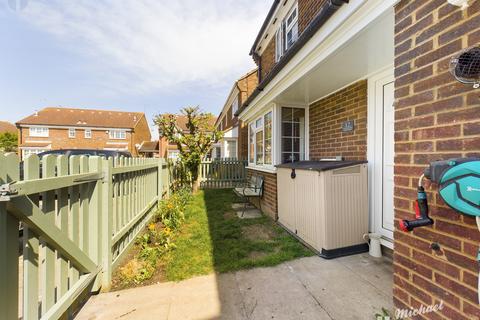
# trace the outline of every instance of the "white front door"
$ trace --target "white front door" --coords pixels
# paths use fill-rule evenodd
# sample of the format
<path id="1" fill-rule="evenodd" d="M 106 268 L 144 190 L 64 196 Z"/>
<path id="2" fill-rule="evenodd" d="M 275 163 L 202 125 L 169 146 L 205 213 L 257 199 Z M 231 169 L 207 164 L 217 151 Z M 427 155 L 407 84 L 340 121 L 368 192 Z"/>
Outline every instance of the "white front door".
<path id="1" fill-rule="evenodd" d="M 373 219 L 372 227 L 374 232 L 380 233 L 387 242 L 393 240 L 394 222 L 394 115 L 394 79 L 393 72 L 390 70 L 376 75 L 369 79 L 369 91 L 370 99 L 369 113 L 374 113 L 369 115 L 369 119 L 373 122 L 369 124 L 369 132 L 372 136 L 369 140 L 369 156 L 370 168 L 372 175 L 370 180 L 371 204 L 371 215 Z M 383 243 L 389 245 L 389 243 Z"/>

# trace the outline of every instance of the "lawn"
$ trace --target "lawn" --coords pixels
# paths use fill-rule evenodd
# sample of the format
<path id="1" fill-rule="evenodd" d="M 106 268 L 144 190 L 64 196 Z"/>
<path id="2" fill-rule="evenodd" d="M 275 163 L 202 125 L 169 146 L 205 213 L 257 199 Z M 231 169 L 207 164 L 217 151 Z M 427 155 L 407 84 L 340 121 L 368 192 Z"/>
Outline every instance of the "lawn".
<path id="1" fill-rule="evenodd" d="M 270 218 L 264 216 L 256 219 L 239 219 L 231 207 L 236 197 L 230 188 L 221 190 L 207 190 L 201 191 L 195 195 L 185 212 L 186 220 L 173 240 L 177 247 L 163 256 L 160 262 L 165 279 L 169 281 L 176 281 L 214 272 L 226 272 L 255 267 L 275 265 L 295 258 L 314 255 L 313 253 L 271 220 Z"/>

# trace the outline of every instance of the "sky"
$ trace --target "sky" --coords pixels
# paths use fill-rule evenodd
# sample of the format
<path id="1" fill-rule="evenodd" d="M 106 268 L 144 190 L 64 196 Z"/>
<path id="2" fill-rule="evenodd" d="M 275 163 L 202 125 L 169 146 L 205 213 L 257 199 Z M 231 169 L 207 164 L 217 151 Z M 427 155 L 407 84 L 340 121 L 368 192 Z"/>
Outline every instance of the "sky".
<path id="1" fill-rule="evenodd" d="M 255 67 L 249 51 L 271 4 L 271 0 L 45 0 L 0 0 L 0 120 L 15 122 L 47 106 L 57 106 L 145 112 L 151 123 L 154 115 L 166 112 L 177 112 L 184 106 L 199 105 L 202 110 L 216 114 L 220 111 L 236 79 L 240 77 Z"/>

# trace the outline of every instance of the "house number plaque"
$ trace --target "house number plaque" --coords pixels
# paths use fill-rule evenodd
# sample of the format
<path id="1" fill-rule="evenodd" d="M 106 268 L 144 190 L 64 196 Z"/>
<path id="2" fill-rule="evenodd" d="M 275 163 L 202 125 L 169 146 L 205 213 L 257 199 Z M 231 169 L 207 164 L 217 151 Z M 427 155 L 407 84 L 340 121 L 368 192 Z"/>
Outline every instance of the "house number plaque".
<path id="1" fill-rule="evenodd" d="M 342 125 L 341 130 L 342 128 L 342 132 L 350 132 L 354 131 L 354 120 L 349 120 L 342 123 Z"/>

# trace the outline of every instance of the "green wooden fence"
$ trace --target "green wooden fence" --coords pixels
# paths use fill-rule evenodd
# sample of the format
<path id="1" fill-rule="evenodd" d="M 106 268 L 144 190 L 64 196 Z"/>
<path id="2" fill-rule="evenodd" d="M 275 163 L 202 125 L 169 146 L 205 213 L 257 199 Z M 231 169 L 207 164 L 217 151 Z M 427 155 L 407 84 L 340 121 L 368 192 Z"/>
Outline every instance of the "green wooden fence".
<path id="1" fill-rule="evenodd" d="M 243 184 L 246 180 L 246 171 L 247 161 L 232 159 L 224 159 L 222 160 L 214 160 L 202 162 L 200 168 L 200 187 L 204 189 L 211 188 L 231 188 Z"/>
<path id="2" fill-rule="evenodd" d="M 106 159 L 97 157 L 73 156 L 69 158 L 62 156 L 47 156 L 40 159 L 35 155 L 29 156 L 22 165 L 15 154 L 0 154 L 0 318 L 5 320 L 16 319 L 56 319 L 71 312 L 71 306 L 77 302 L 79 296 L 86 292 L 109 288 L 113 270 L 157 207 L 158 201 L 167 193 L 170 181 L 166 162 L 162 159 L 146 159 L 128 158 Z M 20 239 L 19 222 L 23 225 L 23 233 Z M 23 171 L 23 180 L 19 179 Z M 19 254 L 19 240 L 21 249 Z"/>

